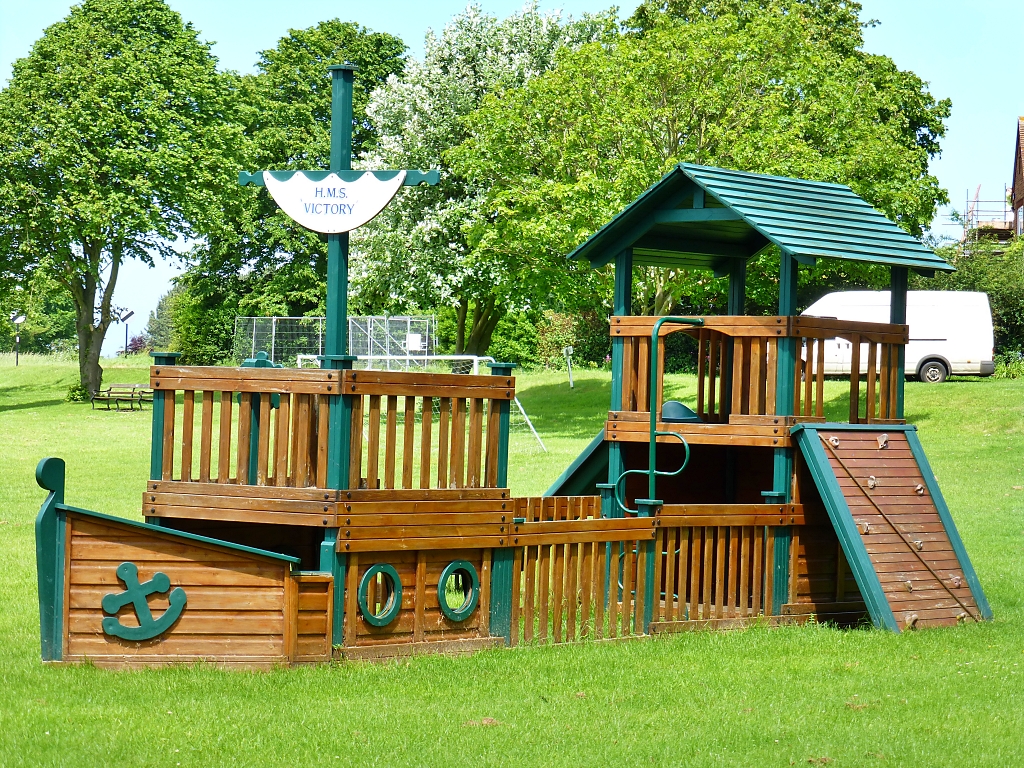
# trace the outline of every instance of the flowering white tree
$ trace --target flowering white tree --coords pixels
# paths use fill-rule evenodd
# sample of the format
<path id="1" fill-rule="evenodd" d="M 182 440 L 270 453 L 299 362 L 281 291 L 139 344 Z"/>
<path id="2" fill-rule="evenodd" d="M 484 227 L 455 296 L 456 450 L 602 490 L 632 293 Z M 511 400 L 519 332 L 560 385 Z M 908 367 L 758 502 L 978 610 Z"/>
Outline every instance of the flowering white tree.
<path id="1" fill-rule="evenodd" d="M 558 13 L 541 14 L 535 2 L 504 21 L 488 15 L 475 5 L 453 19 L 438 37 L 428 31 L 423 61 L 411 59 L 402 78 L 393 76 L 372 95 L 366 112 L 379 131 L 377 146 L 360 160 L 365 168 L 440 168 L 442 181 L 437 186 L 405 190 L 375 221 L 355 233 L 352 274 L 359 304 L 398 308 L 455 306 L 458 318 L 457 353 L 484 354 L 496 325 L 507 311 L 528 308 L 535 298 L 548 296 L 551 281 L 566 271 L 549 271 L 529 262 L 528 255 L 482 258 L 469 247 L 466 233 L 471 222 L 479 221 L 486 185 L 469 183 L 451 170 L 445 154 L 468 138 L 465 117 L 479 107 L 485 96 L 521 86 L 531 78 L 553 68 L 558 51 L 616 35 L 612 13 L 562 20 Z"/>

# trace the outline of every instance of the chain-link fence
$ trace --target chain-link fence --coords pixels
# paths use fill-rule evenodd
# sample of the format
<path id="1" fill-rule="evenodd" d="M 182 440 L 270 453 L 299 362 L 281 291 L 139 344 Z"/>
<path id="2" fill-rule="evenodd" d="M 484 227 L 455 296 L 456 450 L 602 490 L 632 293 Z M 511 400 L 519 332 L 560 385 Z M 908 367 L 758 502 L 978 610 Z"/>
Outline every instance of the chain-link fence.
<path id="1" fill-rule="evenodd" d="M 424 367 L 434 354 L 436 342 L 436 317 L 431 316 L 370 316 L 349 318 L 349 354 L 358 356 L 364 361 L 362 367 L 384 368 L 388 370 L 405 370 Z M 312 359 L 324 353 L 326 325 L 324 317 L 236 317 L 234 330 L 233 353 L 237 361 L 252 357 L 259 351 L 264 351 L 272 361 L 291 367 L 298 365 L 302 358 Z"/>

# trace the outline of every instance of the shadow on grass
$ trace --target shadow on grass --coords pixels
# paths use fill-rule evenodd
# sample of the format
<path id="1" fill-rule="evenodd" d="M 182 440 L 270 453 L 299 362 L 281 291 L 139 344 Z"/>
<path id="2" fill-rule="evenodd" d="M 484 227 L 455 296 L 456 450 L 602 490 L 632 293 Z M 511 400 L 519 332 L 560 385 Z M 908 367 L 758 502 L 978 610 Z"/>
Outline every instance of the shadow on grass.
<path id="1" fill-rule="evenodd" d="M 28 402 L 24 402 L 7 405 L 0 405 L 0 413 L 10 411 L 20 410 L 60 405 L 66 402 L 62 399 L 51 399 Z"/>

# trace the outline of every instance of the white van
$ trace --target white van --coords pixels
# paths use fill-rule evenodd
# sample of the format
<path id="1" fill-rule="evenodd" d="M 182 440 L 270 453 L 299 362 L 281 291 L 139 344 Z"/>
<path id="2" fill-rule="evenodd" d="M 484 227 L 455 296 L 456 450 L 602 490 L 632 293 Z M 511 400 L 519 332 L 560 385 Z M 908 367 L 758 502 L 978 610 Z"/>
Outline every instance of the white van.
<path id="1" fill-rule="evenodd" d="M 943 382 L 950 374 L 961 375 L 990 376 L 994 371 L 993 326 L 987 294 L 979 292 L 927 291 L 909 291 L 907 305 L 907 320 L 910 330 L 910 343 L 906 346 L 905 375 L 934 383 Z M 849 291 L 829 293 L 811 305 L 802 315 L 853 321 L 888 323 L 890 316 L 890 291 Z M 825 374 L 849 374 L 852 356 L 850 343 L 842 338 L 826 341 L 825 356 Z M 867 344 L 863 344 L 861 352 L 861 372 L 866 373 Z"/>

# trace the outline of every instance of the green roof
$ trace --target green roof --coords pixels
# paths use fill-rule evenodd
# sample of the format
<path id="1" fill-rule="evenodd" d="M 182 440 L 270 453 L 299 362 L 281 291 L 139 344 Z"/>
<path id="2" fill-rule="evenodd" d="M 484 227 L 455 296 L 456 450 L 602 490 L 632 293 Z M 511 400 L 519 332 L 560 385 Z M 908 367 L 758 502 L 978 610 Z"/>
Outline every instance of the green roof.
<path id="1" fill-rule="evenodd" d="M 911 268 L 929 275 L 934 270 L 953 272 L 953 268 L 918 240 L 881 214 L 845 185 L 758 174 L 683 163 L 675 167 L 575 250 L 569 258 L 587 259 L 594 268 L 608 263 L 624 250 L 632 250 L 633 264 L 640 265 L 725 269 L 727 259 L 748 259 L 771 244 L 806 264 L 818 258 L 832 258 Z"/>

